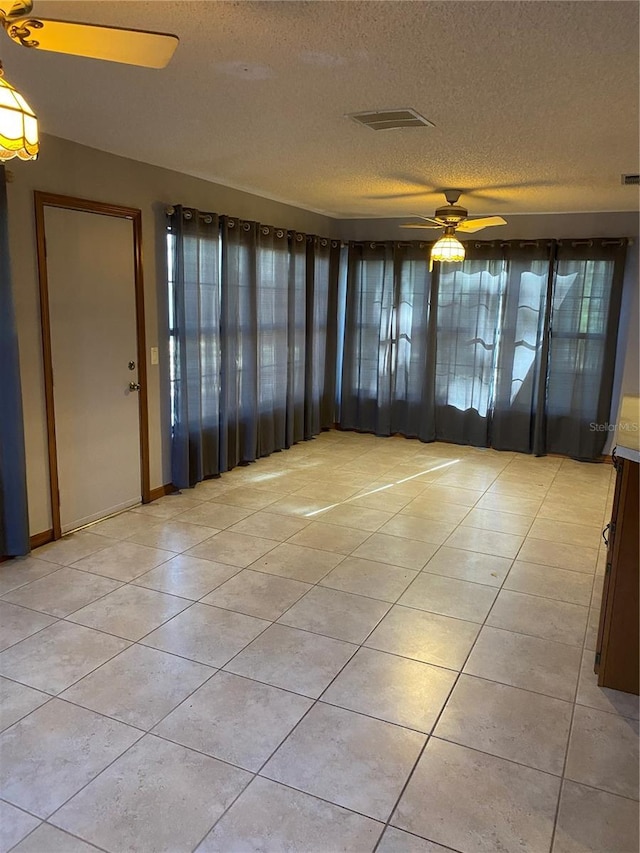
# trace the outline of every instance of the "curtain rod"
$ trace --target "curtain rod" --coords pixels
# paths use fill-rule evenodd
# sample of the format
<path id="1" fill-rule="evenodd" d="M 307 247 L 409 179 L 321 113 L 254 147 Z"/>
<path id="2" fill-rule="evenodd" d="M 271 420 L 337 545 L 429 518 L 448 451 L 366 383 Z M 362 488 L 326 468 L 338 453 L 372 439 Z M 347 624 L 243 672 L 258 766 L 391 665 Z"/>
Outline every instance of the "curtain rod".
<path id="1" fill-rule="evenodd" d="M 195 211 L 200 219 L 203 219 L 206 223 L 211 223 L 215 214 L 204 212 L 199 211 Z M 165 206 L 165 213 L 167 216 L 171 216 L 175 214 L 176 210 L 174 206 Z M 192 218 L 194 212 L 191 208 L 187 208 L 183 210 L 183 215 L 185 215 L 185 218 Z"/>
<path id="2" fill-rule="evenodd" d="M 503 246 L 520 242 L 521 247 L 545 244 L 550 245 L 554 242 L 558 243 L 569 242 L 572 246 L 587 245 L 593 245 L 593 240 L 599 240 L 604 245 L 621 245 L 634 246 L 634 238 L 628 237 L 626 238 L 597 238 L 568 240 L 564 239 L 520 240 L 515 239 L 511 241 L 476 241 L 476 246 L 498 245 Z M 375 241 L 363 240 L 345 241 L 334 238 L 327 238 L 334 242 L 339 242 L 342 247 L 350 245 L 364 245 L 368 243 L 383 244 L 389 242 L 400 243 L 398 244 L 409 246 L 415 243 L 422 243 L 429 246 L 429 241 L 399 241 L 395 240 L 387 241 L 383 240 Z M 196 211 L 199 218 L 208 223 L 212 223 L 214 214 L 200 211 Z M 175 214 L 176 210 L 174 206 L 169 205 L 165 207 L 165 215 L 170 216 Z M 188 208 L 187 210 L 192 217 L 193 209 Z M 229 217 L 233 219 L 242 219 L 242 217 Z M 295 229 L 279 229 L 286 231 Z"/>
<path id="3" fill-rule="evenodd" d="M 253 222 L 260 227 L 263 234 L 267 235 L 271 229 L 280 237 L 286 236 L 291 240 L 295 234 L 296 239 L 300 242 L 305 238 L 308 242 L 314 240 L 319 240 L 323 246 L 329 244 L 333 247 L 346 247 L 348 244 L 336 238 L 326 237 L 322 235 L 310 234 L 296 230 L 296 229 L 284 228 L 258 223 L 252 220 L 245 220 L 241 217 L 233 216 L 226 216 L 226 220 L 230 220 L 229 225 L 234 225 L 234 220 L 240 222 L 245 222 L 245 230 L 250 230 L 249 222 Z M 183 208 L 183 216 L 187 219 L 192 219 L 195 214 L 207 224 L 211 224 L 216 216 L 222 217 L 222 215 L 198 211 L 191 208 Z M 165 214 L 172 217 L 176 212 L 176 208 L 171 205 L 165 206 Z"/>

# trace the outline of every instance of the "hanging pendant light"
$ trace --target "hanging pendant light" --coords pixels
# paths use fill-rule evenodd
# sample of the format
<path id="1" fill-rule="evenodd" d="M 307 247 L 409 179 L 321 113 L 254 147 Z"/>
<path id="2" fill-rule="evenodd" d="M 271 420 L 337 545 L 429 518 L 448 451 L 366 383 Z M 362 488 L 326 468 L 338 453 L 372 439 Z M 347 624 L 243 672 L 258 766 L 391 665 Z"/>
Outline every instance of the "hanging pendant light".
<path id="1" fill-rule="evenodd" d="M 2 66 L 0 61 L 0 162 L 17 157 L 23 160 L 36 160 L 39 150 L 38 127 L 37 119 L 34 113 L 20 93 L 4 78 Z"/>
<path id="2" fill-rule="evenodd" d="M 431 261 L 446 262 L 462 262 L 465 258 L 465 250 L 464 245 L 455 237 L 455 229 L 447 227 L 444 234 L 433 246 L 431 252 Z"/>

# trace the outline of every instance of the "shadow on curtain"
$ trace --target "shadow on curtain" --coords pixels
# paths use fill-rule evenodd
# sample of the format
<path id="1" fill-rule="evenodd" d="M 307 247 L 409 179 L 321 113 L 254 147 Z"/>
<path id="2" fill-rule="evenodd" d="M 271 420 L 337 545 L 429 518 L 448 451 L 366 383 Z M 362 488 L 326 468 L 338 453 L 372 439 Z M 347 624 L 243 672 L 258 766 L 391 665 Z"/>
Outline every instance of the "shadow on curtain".
<path id="1" fill-rule="evenodd" d="M 19 353 L 11 284 L 8 232 L 8 217 L 5 167 L 0 165 L 0 411 L 2 415 L 0 419 L 0 556 L 18 556 L 26 554 L 30 551 L 22 403 L 19 365 Z"/>
<path id="2" fill-rule="evenodd" d="M 626 240 L 593 239 L 585 241 L 467 242 L 467 259 L 461 264 L 436 264 L 432 274 L 428 267 L 429 243 L 352 243 L 349 250 L 340 426 L 388 435 L 393 433 L 529 453 L 555 452 L 590 461 L 601 456 L 607 434 L 593 426 L 607 422 L 611 401 Z"/>

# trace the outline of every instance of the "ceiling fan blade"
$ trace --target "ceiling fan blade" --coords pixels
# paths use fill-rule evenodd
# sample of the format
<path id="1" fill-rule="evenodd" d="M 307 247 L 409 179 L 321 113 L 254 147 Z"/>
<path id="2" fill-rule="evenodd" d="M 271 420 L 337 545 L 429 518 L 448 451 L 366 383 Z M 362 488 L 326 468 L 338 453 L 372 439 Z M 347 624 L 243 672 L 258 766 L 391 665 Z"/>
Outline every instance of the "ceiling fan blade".
<path id="1" fill-rule="evenodd" d="M 444 227 L 439 224 L 413 223 L 406 223 L 399 226 L 403 228 L 422 229 L 441 229 Z"/>
<path id="2" fill-rule="evenodd" d="M 43 50 L 152 68 L 164 68 L 171 59 L 179 41 L 175 35 L 81 23 L 33 18 L 11 20 L 6 26 L 7 33 L 14 41 L 24 46 Z"/>
<path id="3" fill-rule="evenodd" d="M 481 230 L 485 228 L 507 224 L 506 220 L 499 216 L 493 216 L 491 217 L 486 217 L 464 220 L 457 226 L 456 230 L 471 233 Z"/>
<path id="4" fill-rule="evenodd" d="M 411 214 L 411 215 L 430 223 L 435 227 L 444 227 L 442 222 L 437 219 L 432 217 L 428 217 L 420 214 Z"/>
<path id="5" fill-rule="evenodd" d="M 6 19 L 23 17 L 30 14 L 33 5 L 31 0 L 9 0 L 8 5 L 4 3 L 0 9 L 0 20 L 2 17 L 2 12 Z"/>

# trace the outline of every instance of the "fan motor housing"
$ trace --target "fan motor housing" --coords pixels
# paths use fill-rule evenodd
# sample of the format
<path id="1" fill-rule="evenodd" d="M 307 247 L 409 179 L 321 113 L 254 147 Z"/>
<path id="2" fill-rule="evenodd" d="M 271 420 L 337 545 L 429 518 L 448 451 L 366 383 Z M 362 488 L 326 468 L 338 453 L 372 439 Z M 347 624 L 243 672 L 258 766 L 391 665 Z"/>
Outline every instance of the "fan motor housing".
<path id="1" fill-rule="evenodd" d="M 449 204 L 438 208 L 435 212 L 435 218 L 448 224 L 457 224 L 468 217 L 468 210 L 458 205 Z"/>

